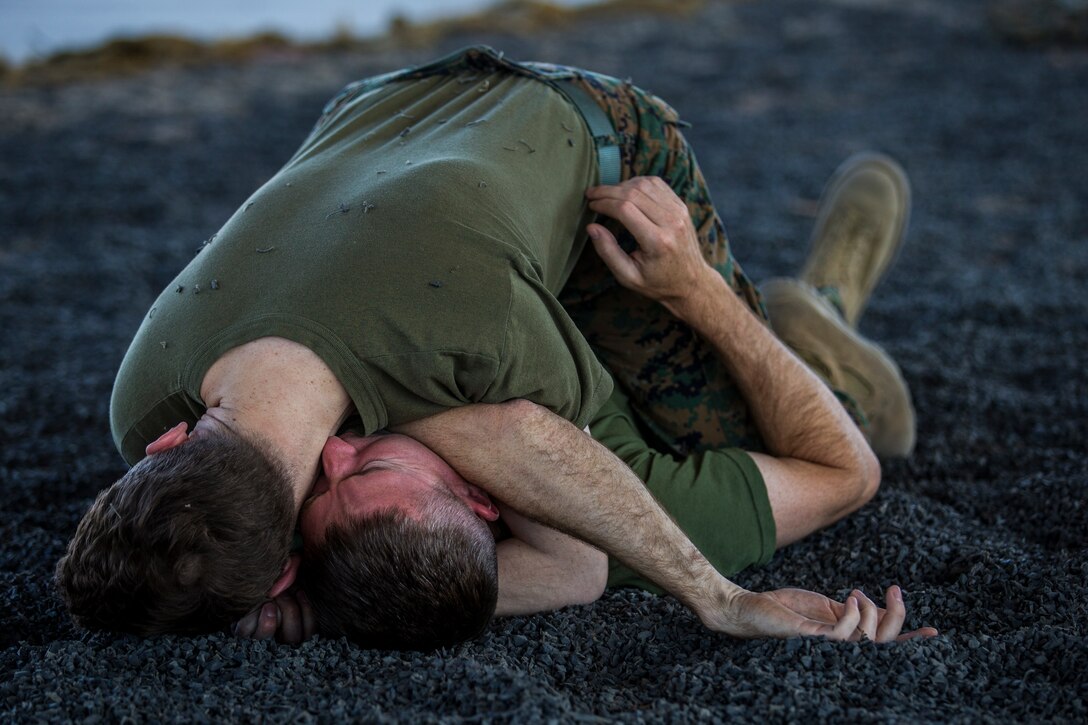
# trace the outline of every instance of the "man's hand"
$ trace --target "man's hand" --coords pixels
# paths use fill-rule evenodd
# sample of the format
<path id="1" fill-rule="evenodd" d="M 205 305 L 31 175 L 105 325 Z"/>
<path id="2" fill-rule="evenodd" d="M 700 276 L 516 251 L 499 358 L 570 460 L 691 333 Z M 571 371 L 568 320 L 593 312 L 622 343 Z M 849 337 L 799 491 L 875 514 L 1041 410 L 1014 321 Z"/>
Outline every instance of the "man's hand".
<path id="1" fill-rule="evenodd" d="M 296 589 L 284 593 L 260 605 L 236 623 L 231 629 L 237 637 L 264 640 L 275 636 L 278 642 L 293 645 L 297 645 L 311 638 L 316 632 L 316 625 L 311 604 L 303 591 Z"/>
<path id="2" fill-rule="evenodd" d="M 788 637 L 797 635 L 822 636 L 836 640 L 854 641 L 865 640 L 876 642 L 904 641 L 912 638 L 937 636 L 938 631 L 930 626 L 903 633 L 902 628 L 907 613 L 899 586 L 890 586 L 886 592 L 887 609 L 877 607 L 861 590 L 854 590 L 844 603 L 837 602 L 817 593 L 799 589 L 783 589 L 761 593 L 747 593 L 738 598 L 733 616 L 738 618 L 733 625 L 742 632 L 738 636 L 757 637 L 765 636 Z"/>
<path id="3" fill-rule="evenodd" d="M 687 206 L 663 180 L 657 177 L 636 177 L 618 185 L 593 187 L 586 192 L 590 208 L 623 224 L 637 240 L 639 248 L 629 255 L 621 249 L 615 237 L 601 224 L 592 224 L 587 228 L 596 250 L 622 286 L 661 303 L 679 317 L 675 304 L 697 293 L 707 275 L 715 273 L 704 259 Z"/>

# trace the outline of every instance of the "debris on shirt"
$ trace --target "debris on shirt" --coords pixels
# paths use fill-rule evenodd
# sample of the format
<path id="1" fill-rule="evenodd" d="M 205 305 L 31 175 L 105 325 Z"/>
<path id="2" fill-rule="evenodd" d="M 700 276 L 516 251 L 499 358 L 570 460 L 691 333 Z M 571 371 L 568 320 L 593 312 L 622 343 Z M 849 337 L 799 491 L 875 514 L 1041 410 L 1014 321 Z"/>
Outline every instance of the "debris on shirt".
<path id="1" fill-rule="evenodd" d="M 325 218 L 327 220 L 331 217 L 340 214 L 347 214 L 352 208 L 340 202 L 337 209 L 327 214 Z"/>
<path id="2" fill-rule="evenodd" d="M 209 285 L 210 289 L 214 290 L 218 290 L 219 288 L 219 283 L 217 279 L 213 278 L 212 280 L 211 278 Z"/>
<path id="3" fill-rule="evenodd" d="M 275 246 L 271 246 L 266 248 L 257 248 L 255 251 L 260 254 L 263 254 L 271 252 L 277 248 Z"/>

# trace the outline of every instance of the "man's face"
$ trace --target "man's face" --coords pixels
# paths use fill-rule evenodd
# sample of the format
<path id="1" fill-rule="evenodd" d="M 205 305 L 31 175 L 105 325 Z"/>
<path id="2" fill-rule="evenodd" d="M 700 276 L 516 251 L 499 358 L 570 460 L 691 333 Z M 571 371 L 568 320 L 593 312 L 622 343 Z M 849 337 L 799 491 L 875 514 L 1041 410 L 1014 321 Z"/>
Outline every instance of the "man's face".
<path id="1" fill-rule="evenodd" d="M 329 438 L 322 451 L 322 471 L 300 512 L 300 526 L 303 537 L 307 542 L 320 543 L 326 529 L 333 521 L 349 521 L 381 510 L 398 509 L 410 516 L 419 516 L 429 496 L 451 491 L 484 519 L 492 518 L 487 513 L 495 508 L 484 492 L 463 479 L 441 458 L 425 446 L 409 437 L 397 434 L 380 433 L 364 437 L 351 433 Z"/>

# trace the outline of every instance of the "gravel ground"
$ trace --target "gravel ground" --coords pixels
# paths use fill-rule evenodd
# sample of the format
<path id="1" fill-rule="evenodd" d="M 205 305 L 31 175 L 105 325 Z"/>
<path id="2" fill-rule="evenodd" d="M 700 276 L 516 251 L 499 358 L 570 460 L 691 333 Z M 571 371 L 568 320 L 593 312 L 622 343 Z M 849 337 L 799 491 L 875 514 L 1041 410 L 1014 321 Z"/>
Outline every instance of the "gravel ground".
<path id="1" fill-rule="evenodd" d="M 282 56 L 234 67 L 158 71 L 132 78 L 46 89 L 0 89 L 0 490 L 0 720 L 18 720 L 414 720 L 664 720 L 983 722 L 1084 721 L 1088 716 L 1086 461 L 1088 308 L 1088 52 L 1082 47 L 1017 48 L 1004 44 L 985 23 L 985 3 L 770 0 L 761 3 L 711 4 L 690 20 L 632 17 L 525 37 L 449 38 L 433 49 L 378 55 Z M 216 636 L 142 639 L 80 632 L 68 622 L 50 585 L 51 571 L 78 519 L 96 492 L 124 471 L 106 426 L 109 389 L 126 345 L 156 293 L 244 199 L 292 153 L 324 101 L 345 81 L 478 41 L 489 42 L 513 56 L 578 64 L 632 79 L 669 99 L 684 115 L 741 260 L 755 279 L 797 270 L 823 180 L 850 152 L 875 147 L 899 157 L 914 181 L 916 207 L 907 247 L 861 325 L 899 360 L 914 392 L 921 430 L 913 459 L 886 464 L 882 491 L 862 512 L 738 577 L 748 587 L 802 586 L 842 596 L 854 585 L 874 592 L 896 581 L 906 589 L 910 626 L 937 625 L 940 638 L 892 646 L 801 641 L 738 642 L 708 633 L 675 600 L 620 590 L 591 606 L 498 622 L 478 641 L 429 655 L 368 651 L 321 638 L 296 648 Z"/>

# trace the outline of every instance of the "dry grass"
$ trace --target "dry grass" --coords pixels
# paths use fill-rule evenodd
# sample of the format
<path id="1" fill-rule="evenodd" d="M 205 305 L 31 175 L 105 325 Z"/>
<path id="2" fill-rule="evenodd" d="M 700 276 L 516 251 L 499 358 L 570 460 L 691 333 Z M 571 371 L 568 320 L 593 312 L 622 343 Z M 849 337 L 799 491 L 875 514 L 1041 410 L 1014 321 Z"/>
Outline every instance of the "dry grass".
<path id="1" fill-rule="evenodd" d="M 409 47 L 425 47 L 449 35 L 494 32 L 525 35 L 614 14 L 655 13 L 686 15 L 702 6 L 706 0 L 609 0 L 588 6 L 569 8 L 538 0 L 505 0 L 484 11 L 466 16 L 423 23 L 413 23 L 402 17 L 395 18 L 384 36 L 373 38 L 357 38 L 344 29 L 318 43 L 297 43 L 277 33 L 264 33 L 244 38 L 205 42 L 172 35 L 151 35 L 138 38 L 113 40 L 93 49 L 63 52 L 20 66 L 12 66 L 0 60 L 0 78 L 6 85 L 45 85 L 131 74 L 166 65 L 185 66 L 238 62 L 269 56 L 355 50 L 362 51 Z"/>

